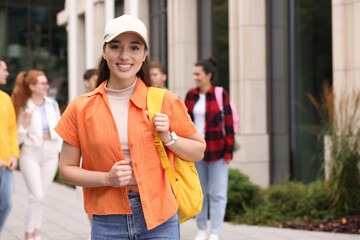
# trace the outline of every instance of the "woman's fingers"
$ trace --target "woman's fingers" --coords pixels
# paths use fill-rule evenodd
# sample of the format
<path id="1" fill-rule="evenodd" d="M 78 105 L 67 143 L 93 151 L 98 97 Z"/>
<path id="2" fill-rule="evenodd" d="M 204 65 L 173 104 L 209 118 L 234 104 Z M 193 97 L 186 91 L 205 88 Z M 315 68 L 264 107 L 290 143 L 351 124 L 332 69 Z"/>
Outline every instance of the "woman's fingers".
<path id="1" fill-rule="evenodd" d="M 153 117 L 153 123 L 154 129 L 158 132 L 168 131 L 169 130 L 169 126 L 170 122 L 168 116 L 166 114 L 160 113 L 155 113 Z"/>
<path id="2" fill-rule="evenodd" d="M 132 169 L 128 161 L 122 160 L 117 162 L 116 162 L 111 169 L 108 174 L 109 174 L 109 182 L 111 186 L 117 187 L 121 187 L 126 186 L 129 182 L 132 176 Z"/>

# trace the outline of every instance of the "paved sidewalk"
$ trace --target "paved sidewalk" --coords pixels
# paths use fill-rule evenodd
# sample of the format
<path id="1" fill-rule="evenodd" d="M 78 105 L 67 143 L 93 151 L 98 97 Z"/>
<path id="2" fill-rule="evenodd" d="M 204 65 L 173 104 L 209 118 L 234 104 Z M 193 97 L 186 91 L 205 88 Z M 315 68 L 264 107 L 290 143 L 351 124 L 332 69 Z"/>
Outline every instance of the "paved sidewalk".
<path id="1" fill-rule="evenodd" d="M 46 205 L 43 222 L 41 230 L 42 240 L 87 240 L 90 235 L 90 227 L 89 222 L 75 190 L 53 182 Z M 233 225 L 228 223 L 224 223 L 220 237 L 221 240 L 360 240 L 360 235 L 341 234 L 284 229 L 242 225 Z M 24 234 L 23 225 L 26 203 L 28 199 L 26 187 L 23 179 L 20 173 L 15 171 L 16 189 L 14 196 L 14 205 L 1 236 L 1 240 L 13 240 L 24 239 Z M 181 225 L 181 240 L 192 240 L 196 234 L 196 223 L 193 219 Z"/>

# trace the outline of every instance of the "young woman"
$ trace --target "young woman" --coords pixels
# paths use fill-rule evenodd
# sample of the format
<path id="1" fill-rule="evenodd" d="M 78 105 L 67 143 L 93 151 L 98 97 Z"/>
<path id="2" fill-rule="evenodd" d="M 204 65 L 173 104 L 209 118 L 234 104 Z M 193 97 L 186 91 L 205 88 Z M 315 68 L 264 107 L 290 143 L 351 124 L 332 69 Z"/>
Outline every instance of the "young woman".
<path id="1" fill-rule="evenodd" d="M 12 98 L 17 118 L 19 144 L 23 144 L 20 155 L 20 169 L 26 183 L 29 194 L 29 201 L 26 209 L 25 218 L 25 239 L 40 239 L 40 231 L 45 199 L 48 188 L 52 182 L 56 173 L 58 165 L 59 153 L 61 145 L 61 139 L 57 134 L 54 129 L 60 118 L 60 113 L 58 104 L 54 99 L 47 97 L 49 86 L 47 78 L 43 71 L 32 70 L 31 71 L 19 73 L 16 79 L 16 83 L 12 93 Z"/>
<path id="2" fill-rule="evenodd" d="M 70 103 L 55 129 L 64 140 L 60 156 L 60 170 L 62 178 L 67 182 L 84 187 L 84 203 L 86 212 L 93 215 L 91 239 L 103 239 L 180 239 L 178 214 L 177 213 L 178 206 L 165 172 L 162 167 L 160 158 L 153 142 L 153 134 L 148 118 L 146 102 L 147 90 L 150 85 L 147 33 L 145 26 L 139 19 L 128 15 L 124 15 L 110 21 L 105 28 L 102 57 L 98 67 L 98 87 L 92 92 L 78 97 Z M 192 123 L 185 106 L 173 93 L 166 92 L 161 113 L 155 113 L 153 120 L 154 127 L 163 142 L 167 146 L 169 159 L 172 163 L 174 153 L 187 161 L 199 161 L 203 156 L 205 148 L 205 141 Z M 78 166 L 82 155 L 82 169 Z"/>
<path id="3" fill-rule="evenodd" d="M 207 145 L 204 158 L 195 164 L 200 180 L 203 192 L 203 203 L 202 212 L 196 216 L 197 224 L 199 230 L 195 240 L 203 240 L 207 239 L 206 233 L 208 214 L 208 200 L 210 205 L 211 234 L 209 240 L 217 240 L 224 217 L 227 200 L 228 165 L 232 158 L 234 139 L 233 120 L 228 93 L 224 89 L 223 94 L 223 105 L 224 111 L 222 114 L 216 100 L 214 82 L 216 71 L 217 60 L 214 58 L 210 58 L 196 63 L 193 69 L 193 77 L 197 87 L 188 91 L 185 102 L 191 117 L 194 122 L 197 129 L 205 138 Z"/>

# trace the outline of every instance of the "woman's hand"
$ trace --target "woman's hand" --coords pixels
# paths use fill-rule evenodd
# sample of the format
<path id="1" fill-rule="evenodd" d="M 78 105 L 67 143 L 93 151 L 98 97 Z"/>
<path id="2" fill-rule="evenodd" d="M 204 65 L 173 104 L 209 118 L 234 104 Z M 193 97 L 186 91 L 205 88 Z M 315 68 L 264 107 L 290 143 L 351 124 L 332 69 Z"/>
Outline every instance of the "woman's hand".
<path id="1" fill-rule="evenodd" d="M 111 169 L 108 173 L 106 179 L 106 185 L 114 187 L 122 187 L 127 185 L 130 181 L 132 177 L 132 171 L 131 166 L 130 166 L 128 161 L 122 160 L 118 162 L 117 162 L 113 165 Z"/>
<path id="2" fill-rule="evenodd" d="M 163 143 L 167 143 L 171 141 L 171 138 L 169 129 L 170 121 L 167 115 L 162 113 L 155 113 L 152 120 L 155 131 L 158 132 L 159 136 Z"/>
<path id="3" fill-rule="evenodd" d="M 23 128 L 27 129 L 30 123 L 31 118 L 35 110 L 34 108 L 27 108 L 24 112 L 23 122 L 22 120 L 21 124 L 23 127 Z"/>
<path id="4" fill-rule="evenodd" d="M 8 166 L 7 166 L 9 170 L 15 170 L 17 167 L 17 158 L 15 156 L 11 156 L 9 159 L 8 164 Z"/>
<path id="5" fill-rule="evenodd" d="M 204 152 L 206 147 L 206 143 L 204 139 L 198 131 L 194 134 L 186 138 L 179 136 L 175 144 L 166 147 L 169 149 L 176 155 L 180 157 L 180 158 L 184 160 L 196 162 L 201 160 L 204 156 Z M 160 138 L 163 143 L 167 143 L 171 141 L 171 138 L 169 129 L 170 121 L 167 115 L 162 113 L 155 113 L 152 120 L 153 125 L 155 130 L 158 134 Z M 148 118 L 149 116 L 148 111 L 144 111 Z"/>
<path id="6" fill-rule="evenodd" d="M 7 167 L 6 166 L 3 160 L 0 158 L 0 169 L 5 168 L 3 167 Z"/>

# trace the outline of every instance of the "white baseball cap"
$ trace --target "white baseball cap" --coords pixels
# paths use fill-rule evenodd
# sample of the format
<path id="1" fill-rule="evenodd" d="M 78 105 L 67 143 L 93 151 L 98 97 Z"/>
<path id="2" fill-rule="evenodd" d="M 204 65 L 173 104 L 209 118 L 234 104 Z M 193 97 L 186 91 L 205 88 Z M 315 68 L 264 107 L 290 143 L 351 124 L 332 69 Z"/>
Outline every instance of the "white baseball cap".
<path id="1" fill-rule="evenodd" d="M 147 32 L 146 28 L 143 22 L 137 18 L 133 16 L 126 14 L 109 21 L 106 26 L 104 32 L 103 44 L 107 43 L 111 41 L 119 35 L 126 32 L 131 32 L 136 34 L 142 39 L 145 44 L 146 47 L 148 47 Z"/>

